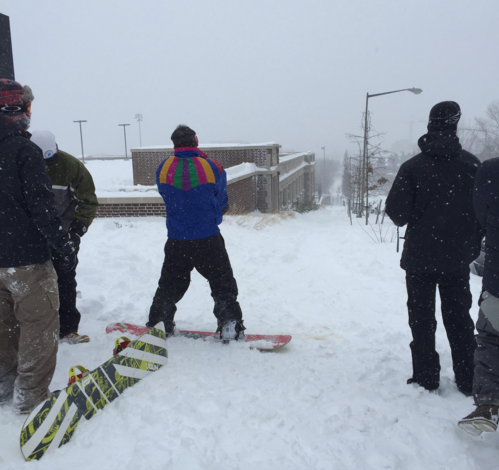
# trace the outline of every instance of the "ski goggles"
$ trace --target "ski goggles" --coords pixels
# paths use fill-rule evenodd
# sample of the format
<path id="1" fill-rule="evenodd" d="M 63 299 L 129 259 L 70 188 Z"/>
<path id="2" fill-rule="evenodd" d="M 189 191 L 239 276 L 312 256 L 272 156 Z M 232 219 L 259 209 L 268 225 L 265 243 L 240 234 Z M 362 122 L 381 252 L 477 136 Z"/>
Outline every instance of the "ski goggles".
<path id="1" fill-rule="evenodd" d="M 31 102 L 30 102 L 20 105 L 1 105 L 0 107 L 0 111 L 4 112 L 13 113 L 20 112 L 31 113 Z"/>

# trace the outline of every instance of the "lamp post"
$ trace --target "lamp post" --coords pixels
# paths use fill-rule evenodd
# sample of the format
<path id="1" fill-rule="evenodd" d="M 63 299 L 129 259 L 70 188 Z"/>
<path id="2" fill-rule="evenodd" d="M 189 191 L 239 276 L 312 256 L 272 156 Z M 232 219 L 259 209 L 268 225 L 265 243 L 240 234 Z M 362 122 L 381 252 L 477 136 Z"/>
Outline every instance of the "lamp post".
<path id="1" fill-rule="evenodd" d="M 419 95 L 422 91 L 422 89 L 416 88 L 408 88 L 404 89 L 386 92 L 374 94 L 366 93 L 366 108 L 365 112 L 364 133 L 363 161 L 363 165 L 365 172 L 365 181 L 366 203 L 366 225 L 368 225 L 368 217 L 369 213 L 368 204 L 368 192 L 369 190 L 368 179 L 369 170 L 368 161 L 368 102 L 369 98 L 375 97 L 388 94 L 396 93 L 404 91 L 408 91 Z"/>
<path id="2" fill-rule="evenodd" d="M 322 179 L 323 186 L 323 190 L 325 190 L 325 181 L 326 167 L 325 146 L 320 148 L 323 150 L 324 164 L 324 171 Z"/>
<path id="3" fill-rule="evenodd" d="M 124 132 L 125 151 L 125 158 L 127 161 L 127 152 L 126 135 L 126 126 L 128 126 L 131 124 L 118 124 L 118 126 L 123 126 Z"/>
<path id="4" fill-rule="evenodd" d="M 82 128 L 81 124 L 84 122 L 88 122 L 85 120 L 76 120 L 72 122 L 79 123 L 80 129 L 81 144 L 82 152 L 82 162 L 85 163 L 84 154 L 83 143 L 82 132 Z"/>
<path id="5" fill-rule="evenodd" d="M 141 122 L 143 119 L 143 115 L 139 113 L 138 114 L 134 114 L 136 115 L 134 116 L 137 120 L 139 124 L 139 137 L 140 145 L 142 148 L 141 133 Z"/>

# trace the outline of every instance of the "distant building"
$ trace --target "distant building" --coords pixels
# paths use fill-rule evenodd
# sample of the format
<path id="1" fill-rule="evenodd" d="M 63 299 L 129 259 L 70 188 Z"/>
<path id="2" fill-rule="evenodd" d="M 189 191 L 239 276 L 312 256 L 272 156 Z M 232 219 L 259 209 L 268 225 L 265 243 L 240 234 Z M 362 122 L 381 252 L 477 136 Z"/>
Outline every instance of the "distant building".
<path id="1" fill-rule="evenodd" d="M 232 213 L 243 213 L 257 210 L 263 213 L 275 212 L 297 200 L 302 202 L 314 200 L 315 176 L 315 154 L 311 152 L 305 152 L 280 155 L 279 150 L 281 145 L 271 142 L 260 144 L 206 144 L 199 147 L 208 157 L 221 163 L 227 171 L 228 177 L 228 195 Z M 144 147 L 131 150 L 133 162 L 134 185 L 156 185 L 155 176 L 157 168 L 162 161 L 173 155 L 173 145 Z"/>

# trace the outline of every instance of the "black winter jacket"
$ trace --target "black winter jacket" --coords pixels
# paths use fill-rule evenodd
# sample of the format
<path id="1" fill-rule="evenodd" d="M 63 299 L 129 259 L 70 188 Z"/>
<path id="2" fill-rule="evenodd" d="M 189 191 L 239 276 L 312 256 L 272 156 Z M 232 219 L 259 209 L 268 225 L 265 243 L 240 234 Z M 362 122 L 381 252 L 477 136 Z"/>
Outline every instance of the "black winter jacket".
<path id="1" fill-rule="evenodd" d="M 51 181 L 46 171 L 42 151 L 22 132 L 9 128 L 3 122 L 0 126 L 0 267 L 15 267 L 43 263 L 50 259 L 50 247 L 56 249 L 65 243 L 68 239 L 54 204 L 54 196 L 51 190 Z"/>
<path id="2" fill-rule="evenodd" d="M 483 279 L 483 290 L 490 292 L 494 297 L 499 297 L 499 157 L 483 162 L 477 173 L 475 180 L 474 195 L 473 201 L 477 217 L 482 227 L 486 230 L 485 249 L 485 257 Z"/>
<path id="3" fill-rule="evenodd" d="M 400 168 L 386 202 L 386 212 L 397 226 L 407 225 L 404 247 L 401 260 L 401 267 L 409 272 L 420 273 L 446 273 L 467 267 L 479 254 L 482 232 L 475 216 L 472 199 L 475 174 L 480 164 L 479 159 L 462 148 L 454 131 L 440 131 L 427 133 L 419 139 L 418 144 L 422 152 L 404 163 Z"/>

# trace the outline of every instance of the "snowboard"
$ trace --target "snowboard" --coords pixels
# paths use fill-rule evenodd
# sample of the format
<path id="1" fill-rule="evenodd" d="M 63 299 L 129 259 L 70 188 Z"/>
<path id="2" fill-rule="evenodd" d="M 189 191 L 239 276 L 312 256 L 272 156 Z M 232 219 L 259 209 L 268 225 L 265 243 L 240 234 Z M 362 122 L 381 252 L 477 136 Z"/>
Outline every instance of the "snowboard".
<path id="1" fill-rule="evenodd" d="M 49 449 L 53 450 L 69 441 L 82 418 L 86 420 L 91 418 L 99 411 L 119 397 L 127 388 L 131 387 L 151 373 L 159 369 L 167 363 L 166 337 L 163 322 L 144 332 L 141 336 L 100 366 L 59 392 L 55 392 L 50 398 L 39 404 L 27 418 L 22 429 L 20 439 L 21 451 L 26 460 L 39 460 Z"/>
<path id="2" fill-rule="evenodd" d="M 250 348 L 261 350 L 273 350 L 281 347 L 289 343 L 292 338 L 290 335 L 264 335 L 246 334 L 243 343 L 249 343 Z M 119 332 L 138 336 L 142 335 L 150 329 L 146 326 L 137 325 L 123 322 L 124 323 L 111 323 L 106 328 L 106 333 Z M 177 332 L 179 336 L 194 339 L 201 339 L 221 342 L 219 333 L 181 330 Z"/>

